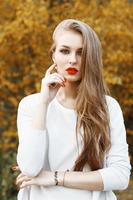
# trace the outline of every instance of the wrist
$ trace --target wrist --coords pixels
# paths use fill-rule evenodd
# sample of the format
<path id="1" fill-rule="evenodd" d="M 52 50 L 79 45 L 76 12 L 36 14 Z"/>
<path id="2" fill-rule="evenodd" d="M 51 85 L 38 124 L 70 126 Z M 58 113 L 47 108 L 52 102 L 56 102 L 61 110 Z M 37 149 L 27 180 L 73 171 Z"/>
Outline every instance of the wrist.
<path id="1" fill-rule="evenodd" d="M 70 170 L 65 170 L 67 171 L 61 172 L 57 171 L 53 172 L 54 185 L 57 186 L 55 185 L 60 186 L 65 186 L 65 177 L 66 173 Z"/>
<path id="2" fill-rule="evenodd" d="M 51 173 L 52 175 L 52 180 L 51 185 L 54 186 L 63 186 L 63 182 L 64 172 L 63 172 L 56 171 Z"/>
<path id="3" fill-rule="evenodd" d="M 40 92 L 40 99 L 41 103 L 42 103 L 47 106 L 48 106 L 50 102 L 47 100 L 46 99 L 45 95 L 44 94 Z"/>
<path id="4" fill-rule="evenodd" d="M 50 178 L 50 186 L 55 186 L 55 172 L 49 172 L 51 173 Z"/>
<path id="5" fill-rule="evenodd" d="M 64 172 L 58 172 L 58 184 L 59 186 L 63 186 L 63 184 Z"/>

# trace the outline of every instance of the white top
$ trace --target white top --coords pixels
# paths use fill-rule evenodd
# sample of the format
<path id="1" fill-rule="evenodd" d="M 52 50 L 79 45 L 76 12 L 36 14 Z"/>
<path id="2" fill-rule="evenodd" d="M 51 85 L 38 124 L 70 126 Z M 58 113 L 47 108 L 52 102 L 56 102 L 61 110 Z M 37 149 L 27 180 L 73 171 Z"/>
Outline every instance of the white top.
<path id="1" fill-rule="evenodd" d="M 39 103 L 40 97 L 40 93 L 36 93 L 23 98 L 19 103 L 17 121 L 18 133 L 19 139 L 19 143 L 17 157 L 17 162 L 22 172 L 23 173 L 29 176 L 36 176 L 42 169 L 46 170 L 55 171 L 64 171 L 67 169 L 72 170 L 76 159 L 79 154 L 76 141 L 76 132 L 75 134 L 76 119 L 77 115 L 74 109 L 69 109 L 65 107 L 59 103 L 56 97 L 50 102 L 47 113 L 47 126 L 46 130 L 39 130 L 33 129 L 31 125 L 32 121 L 32 118 L 36 112 L 37 106 Z M 120 107 L 117 101 L 113 98 L 109 96 L 106 96 L 106 99 L 109 110 L 110 117 L 111 139 L 111 148 L 109 152 L 105 158 L 104 168 L 98 170 L 101 174 L 103 180 L 104 186 L 104 190 L 100 192 L 101 191 L 92 191 L 80 189 L 74 189 L 65 187 L 57 186 L 45 187 L 33 186 L 29 186 L 20 190 L 18 194 L 18 200 L 82 200 L 116 200 L 116 197 L 112 190 L 118 190 L 127 188 L 129 180 L 131 167 L 129 162 L 128 151 L 128 145 L 126 141 L 126 135 L 122 112 Z M 81 151 L 82 143 L 79 137 L 78 138 Z M 84 171 L 90 171 L 89 168 L 84 167 Z"/>

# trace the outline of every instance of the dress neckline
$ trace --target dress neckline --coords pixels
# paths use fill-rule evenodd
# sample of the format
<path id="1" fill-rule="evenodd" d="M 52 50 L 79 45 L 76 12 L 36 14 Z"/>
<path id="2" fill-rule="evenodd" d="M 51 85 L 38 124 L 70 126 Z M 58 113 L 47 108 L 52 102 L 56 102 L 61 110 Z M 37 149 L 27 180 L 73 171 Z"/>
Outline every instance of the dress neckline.
<path id="1" fill-rule="evenodd" d="M 55 97 L 54 100 L 57 106 L 61 109 L 67 112 L 74 113 L 75 111 L 76 110 L 72 108 L 68 108 L 63 105 L 58 101 L 57 97 Z"/>

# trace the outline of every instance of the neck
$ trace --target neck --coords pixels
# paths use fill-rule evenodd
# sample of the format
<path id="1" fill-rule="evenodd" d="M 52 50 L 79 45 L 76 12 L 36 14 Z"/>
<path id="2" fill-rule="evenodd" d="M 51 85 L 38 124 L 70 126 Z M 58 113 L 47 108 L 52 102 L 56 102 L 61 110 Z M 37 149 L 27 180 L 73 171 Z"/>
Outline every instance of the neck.
<path id="1" fill-rule="evenodd" d="M 58 92 L 57 96 L 59 96 L 62 100 L 67 99 L 74 99 L 72 100 L 76 99 L 77 93 L 79 82 L 68 82 L 68 80 L 65 84 L 65 87 L 61 87 Z"/>

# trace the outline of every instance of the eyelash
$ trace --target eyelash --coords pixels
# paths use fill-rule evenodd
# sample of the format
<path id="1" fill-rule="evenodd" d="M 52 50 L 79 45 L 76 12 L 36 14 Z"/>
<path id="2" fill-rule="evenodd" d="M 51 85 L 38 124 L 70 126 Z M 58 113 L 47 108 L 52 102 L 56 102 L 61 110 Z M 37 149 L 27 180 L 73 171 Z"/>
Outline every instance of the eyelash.
<path id="1" fill-rule="evenodd" d="M 64 54 L 68 54 L 69 52 L 69 50 L 63 49 L 59 51 Z"/>
<path id="2" fill-rule="evenodd" d="M 63 49 L 59 51 L 64 54 L 69 54 L 70 51 L 66 49 Z M 80 51 L 78 52 L 76 53 L 81 56 L 82 52 Z"/>

